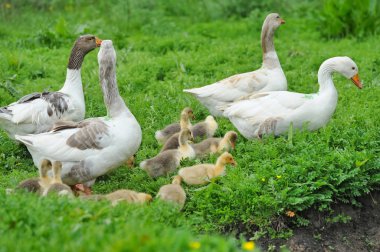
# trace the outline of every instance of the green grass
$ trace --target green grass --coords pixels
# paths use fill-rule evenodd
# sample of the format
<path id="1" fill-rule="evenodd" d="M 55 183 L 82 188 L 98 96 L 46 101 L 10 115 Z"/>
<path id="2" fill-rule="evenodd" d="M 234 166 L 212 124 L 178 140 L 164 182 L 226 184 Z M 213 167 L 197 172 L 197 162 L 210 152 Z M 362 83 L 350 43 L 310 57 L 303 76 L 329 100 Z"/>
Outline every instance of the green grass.
<path id="1" fill-rule="evenodd" d="M 179 212 L 157 201 L 148 206 L 136 206 L 120 205 L 113 209 L 104 203 L 52 198 L 40 199 L 32 195 L 20 194 L 10 196 L 0 193 L 0 251 L 50 250 L 54 249 L 90 251 L 103 249 L 110 251 L 182 251 L 191 250 L 189 243 L 198 240 L 201 244 L 201 251 L 232 251 L 240 249 L 240 242 L 233 238 L 235 224 L 242 223 L 248 227 L 257 226 L 260 230 L 254 237 L 269 233 L 273 238 L 291 235 L 291 230 L 274 231 L 270 223 L 284 215 L 288 209 L 297 212 L 313 207 L 328 209 L 331 202 L 340 201 L 356 203 L 355 198 L 380 187 L 379 131 L 380 117 L 379 97 L 380 70 L 379 36 L 371 36 L 362 41 L 351 38 L 329 41 L 321 40 L 318 20 L 302 13 L 315 5 L 293 6 L 289 11 L 273 10 L 269 1 L 267 5 L 252 7 L 247 15 L 239 6 L 229 15 L 230 8 L 224 7 L 233 2 L 227 0 L 218 5 L 216 1 L 194 3 L 185 0 L 182 6 L 175 1 L 128 1 L 126 5 L 114 1 L 94 4 L 89 1 L 78 3 L 31 1 L 30 7 L 24 7 L 15 0 L 9 9 L 1 5 L 0 40 L 0 106 L 8 104 L 33 91 L 57 90 L 63 85 L 69 52 L 75 38 L 81 33 L 92 33 L 104 39 L 113 39 L 118 57 L 117 77 L 120 91 L 128 106 L 137 118 L 143 130 L 143 142 L 137 154 L 137 163 L 156 154 L 160 147 L 154 138 L 154 131 L 176 120 L 182 107 L 191 106 L 199 120 L 209 114 L 193 97 L 182 93 L 182 89 L 209 84 L 233 74 L 257 69 L 261 63 L 260 32 L 263 19 L 269 11 L 279 11 L 287 23 L 276 32 L 275 45 L 291 90 L 302 92 L 314 92 L 318 91 L 317 72 L 320 64 L 329 57 L 347 55 L 356 61 L 364 86 L 364 90 L 357 90 L 351 82 L 340 76 L 334 78 L 340 96 L 336 112 L 327 126 L 315 132 L 296 132 L 292 135 L 276 138 L 269 136 L 260 141 L 247 141 L 241 137 L 233 154 L 239 164 L 237 168 L 229 168 L 226 176 L 205 187 L 185 187 L 188 197 L 184 210 Z M 26 149 L 10 140 L 0 131 L 0 190 L 15 187 L 20 180 L 38 175 Z M 171 181 L 169 176 L 151 180 L 143 170 L 122 167 L 100 178 L 93 188 L 96 193 L 105 193 L 124 188 L 156 194 L 160 186 Z M 82 77 L 86 99 L 87 117 L 102 116 L 106 113 L 98 81 L 97 50 L 87 55 L 82 68 Z M 225 119 L 219 119 L 218 137 L 235 127 Z M 203 160 L 185 161 L 183 165 L 215 161 L 217 157 L 212 156 Z M 221 236 L 226 227 L 233 232 L 226 238 Z M 295 218 L 295 223 L 302 223 L 302 219 Z"/>

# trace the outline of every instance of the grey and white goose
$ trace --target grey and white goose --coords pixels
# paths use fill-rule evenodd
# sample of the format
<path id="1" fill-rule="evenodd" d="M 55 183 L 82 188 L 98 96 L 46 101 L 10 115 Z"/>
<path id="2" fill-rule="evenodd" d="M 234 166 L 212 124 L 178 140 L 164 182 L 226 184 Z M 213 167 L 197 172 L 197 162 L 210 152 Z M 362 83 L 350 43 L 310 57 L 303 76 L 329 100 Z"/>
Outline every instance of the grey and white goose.
<path id="1" fill-rule="evenodd" d="M 107 116 L 95 118 L 89 118 L 78 123 L 59 121 L 51 131 L 39 134 L 22 136 L 16 135 L 16 139 L 25 144 L 32 156 L 35 165 L 39 164 L 41 159 L 45 158 L 54 161 L 62 161 L 62 182 L 68 185 L 75 185 L 79 183 L 85 183 L 89 186 L 94 182 L 96 178 L 123 164 L 132 156 L 136 153 L 141 143 L 142 136 L 142 132 L 139 124 L 131 112 L 127 107 L 118 90 L 116 78 L 116 54 L 111 40 L 104 40 L 101 46 L 98 54 L 99 70 L 99 76 L 103 94 L 104 101 L 107 109 Z"/>
<path id="2" fill-rule="evenodd" d="M 213 116 L 223 116 L 222 110 L 218 107 L 229 104 L 242 98 L 243 97 L 248 95 L 265 91 L 276 91 L 287 90 L 287 81 L 275 49 L 273 40 L 275 32 L 280 25 L 286 22 L 276 13 L 271 13 L 265 19 L 262 27 L 261 38 L 261 43 L 263 54 L 263 59 L 262 66 L 260 69 L 250 72 L 235 75 L 212 84 L 197 88 L 189 89 L 185 89 L 184 92 L 194 95 L 210 112 Z"/>
<path id="3" fill-rule="evenodd" d="M 24 96 L 16 102 L 0 108 L 0 129 L 3 129 L 13 140 L 16 135 L 37 134 L 50 130 L 56 121 L 61 120 L 79 121 L 84 119 L 85 113 L 85 104 L 81 76 L 81 67 L 85 56 L 91 51 L 100 46 L 102 42 L 100 39 L 92 35 L 86 35 L 78 37 L 72 49 L 67 68 L 66 80 L 63 87 L 58 92 L 50 92 L 34 93 Z"/>

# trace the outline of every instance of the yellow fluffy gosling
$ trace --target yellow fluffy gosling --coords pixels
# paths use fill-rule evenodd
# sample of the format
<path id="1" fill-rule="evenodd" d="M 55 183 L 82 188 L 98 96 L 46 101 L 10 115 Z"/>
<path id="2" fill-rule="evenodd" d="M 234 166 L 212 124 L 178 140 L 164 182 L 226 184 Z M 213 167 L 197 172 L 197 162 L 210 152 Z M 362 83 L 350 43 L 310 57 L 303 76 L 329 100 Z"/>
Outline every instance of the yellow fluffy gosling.
<path id="1" fill-rule="evenodd" d="M 181 183 L 182 179 L 179 175 L 175 176 L 171 184 L 165 185 L 160 188 L 158 192 L 156 197 L 162 200 L 177 203 L 181 210 L 182 209 L 185 203 L 186 199 L 186 194 L 184 190 L 181 186 Z"/>
<path id="2" fill-rule="evenodd" d="M 45 189 L 44 193 L 43 191 L 43 196 L 46 196 L 50 194 L 57 194 L 60 196 L 74 196 L 73 192 L 70 187 L 62 182 L 61 177 L 62 163 L 59 161 L 55 161 L 53 164 L 53 178 L 51 182 L 49 187 Z"/>
<path id="3" fill-rule="evenodd" d="M 220 176 L 224 174 L 226 164 L 231 164 L 235 167 L 236 163 L 231 154 L 225 151 L 217 160 L 216 164 L 202 164 L 183 168 L 179 170 L 178 174 L 183 180 L 186 184 L 191 185 L 199 185 L 209 183 L 212 178 Z"/>
<path id="4" fill-rule="evenodd" d="M 122 189 L 105 195 L 105 198 L 111 202 L 113 206 L 117 205 L 119 202 L 123 202 L 124 201 L 130 203 L 143 203 L 152 201 L 152 196 L 149 194 L 138 192 L 137 192 L 130 190 Z"/>

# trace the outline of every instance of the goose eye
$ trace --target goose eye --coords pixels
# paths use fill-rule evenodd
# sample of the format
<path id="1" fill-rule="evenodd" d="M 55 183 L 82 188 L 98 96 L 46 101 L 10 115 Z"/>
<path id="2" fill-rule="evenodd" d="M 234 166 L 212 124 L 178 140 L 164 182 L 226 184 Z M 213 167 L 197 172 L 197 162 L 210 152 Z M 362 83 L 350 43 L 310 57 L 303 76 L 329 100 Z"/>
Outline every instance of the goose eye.
<path id="1" fill-rule="evenodd" d="M 278 19 L 281 17 L 279 16 L 275 17 Z"/>
<path id="2" fill-rule="evenodd" d="M 352 70 L 355 70 L 355 67 L 352 67 Z"/>

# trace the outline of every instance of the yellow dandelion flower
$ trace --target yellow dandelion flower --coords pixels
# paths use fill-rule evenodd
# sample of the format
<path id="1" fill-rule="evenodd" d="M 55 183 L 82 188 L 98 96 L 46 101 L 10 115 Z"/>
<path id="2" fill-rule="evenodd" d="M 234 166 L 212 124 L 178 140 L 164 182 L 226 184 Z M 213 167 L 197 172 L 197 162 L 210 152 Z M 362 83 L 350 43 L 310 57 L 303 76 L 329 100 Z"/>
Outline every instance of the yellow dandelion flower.
<path id="1" fill-rule="evenodd" d="M 249 242 L 244 242 L 242 245 L 242 249 L 248 251 L 253 251 L 255 247 L 255 243 L 252 241 L 247 241 Z"/>
<path id="2" fill-rule="evenodd" d="M 288 210 L 286 213 L 287 216 L 291 217 L 291 218 L 295 216 L 295 212 Z"/>
<path id="3" fill-rule="evenodd" d="M 276 179 L 279 179 L 283 176 L 280 175 L 275 176 L 278 178 Z"/>
<path id="4" fill-rule="evenodd" d="M 195 242 L 190 242 L 189 245 L 190 248 L 196 250 L 200 248 L 201 246 L 200 242 L 194 241 Z"/>
<path id="5" fill-rule="evenodd" d="M 12 8 L 12 5 L 9 3 L 5 3 L 4 6 L 7 10 L 8 9 Z"/>

